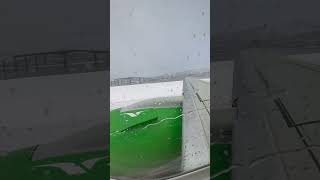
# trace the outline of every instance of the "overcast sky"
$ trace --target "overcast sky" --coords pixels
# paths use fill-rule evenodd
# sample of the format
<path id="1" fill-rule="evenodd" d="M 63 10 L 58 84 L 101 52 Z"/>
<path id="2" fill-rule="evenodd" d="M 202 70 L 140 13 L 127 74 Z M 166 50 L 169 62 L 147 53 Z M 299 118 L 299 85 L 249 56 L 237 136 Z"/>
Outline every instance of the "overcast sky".
<path id="1" fill-rule="evenodd" d="M 111 30 L 113 50 L 111 55 L 112 74 L 124 75 L 144 70 L 147 75 L 152 73 L 157 74 L 163 71 L 169 72 L 196 66 L 203 66 L 210 61 L 206 59 L 209 54 L 209 0 L 111 0 Z M 5 55 L 46 51 L 60 49 L 104 49 L 109 45 L 108 10 L 108 2 L 104 0 L 31 0 L 24 1 L 17 0 L 0 0 L 0 56 Z M 216 0 L 211 1 L 213 17 L 210 30 L 227 31 L 231 28 L 235 31 L 265 24 L 272 25 L 285 32 L 290 31 L 295 31 L 313 24 L 320 25 L 320 0 L 314 0 L 230 0 Z M 185 61 L 189 55 L 189 63 Z M 197 38 L 192 38 L 195 33 Z M 288 27 L 288 23 L 294 24 Z M 200 34 L 206 33 L 205 37 Z M 153 63 L 146 63 L 148 61 Z"/>
<path id="2" fill-rule="evenodd" d="M 106 0 L 29 0 L 25 1 L 17 0 L 0 0 L 0 56 L 13 55 L 15 54 L 40 52 L 63 49 L 105 49 L 108 44 L 109 27 L 107 26 L 109 18 L 107 16 L 109 8 Z"/>
<path id="3" fill-rule="evenodd" d="M 111 17 L 110 22 L 111 30 L 110 38 L 111 64 L 111 78 L 116 78 L 132 76 L 151 76 L 182 71 L 186 70 L 202 68 L 209 68 L 210 60 L 210 0 L 111 0 Z"/>
<path id="4" fill-rule="evenodd" d="M 276 31 L 283 32 L 305 31 L 311 29 L 310 25 L 320 25 L 320 13 L 319 9 L 320 5 L 320 0 L 215 0 L 211 2 L 212 8 L 211 12 L 213 17 L 211 26 L 211 30 L 214 32 L 232 31 L 237 31 L 241 29 L 245 29 L 258 26 L 265 24 Z"/>

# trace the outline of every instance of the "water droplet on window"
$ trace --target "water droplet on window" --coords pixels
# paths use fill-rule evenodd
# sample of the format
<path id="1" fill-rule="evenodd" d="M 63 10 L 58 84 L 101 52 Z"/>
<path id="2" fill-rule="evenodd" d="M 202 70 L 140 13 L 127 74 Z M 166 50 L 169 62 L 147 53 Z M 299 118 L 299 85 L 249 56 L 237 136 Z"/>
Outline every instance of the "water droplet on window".
<path id="1" fill-rule="evenodd" d="M 225 150 L 224 149 L 224 154 L 225 156 L 229 156 L 229 152 Z"/>
<path id="2" fill-rule="evenodd" d="M 45 171 L 44 172 L 45 175 L 50 175 L 51 171 L 50 173 L 50 170 L 47 170 Z"/>

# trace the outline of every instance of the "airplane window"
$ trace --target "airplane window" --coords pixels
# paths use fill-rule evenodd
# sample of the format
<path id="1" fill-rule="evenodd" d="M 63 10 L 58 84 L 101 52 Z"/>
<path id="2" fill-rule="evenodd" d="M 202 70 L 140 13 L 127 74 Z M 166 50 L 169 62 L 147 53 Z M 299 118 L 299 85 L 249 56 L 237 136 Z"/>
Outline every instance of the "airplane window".
<path id="1" fill-rule="evenodd" d="M 209 179 L 210 147 L 210 64 L 209 27 L 209 0 L 158 0 L 154 1 L 142 0 L 111 0 L 111 34 L 110 91 L 110 175 L 112 179 L 168 179 L 173 178 L 192 179 Z"/>

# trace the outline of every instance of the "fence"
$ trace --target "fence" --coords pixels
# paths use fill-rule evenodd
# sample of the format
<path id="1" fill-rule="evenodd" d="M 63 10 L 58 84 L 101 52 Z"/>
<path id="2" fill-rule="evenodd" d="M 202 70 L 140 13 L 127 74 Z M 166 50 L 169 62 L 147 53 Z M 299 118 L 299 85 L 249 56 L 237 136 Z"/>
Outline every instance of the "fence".
<path id="1" fill-rule="evenodd" d="M 100 71 L 104 71 L 109 69 L 109 51 L 85 50 L 69 50 L 67 51 L 59 51 L 40 53 L 18 55 L 11 57 L 4 58 L 0 62 L 0 80 L 13 79 L 18 78 L 40 76 L 54 75 L 63 74 L 80 73 Z"/>

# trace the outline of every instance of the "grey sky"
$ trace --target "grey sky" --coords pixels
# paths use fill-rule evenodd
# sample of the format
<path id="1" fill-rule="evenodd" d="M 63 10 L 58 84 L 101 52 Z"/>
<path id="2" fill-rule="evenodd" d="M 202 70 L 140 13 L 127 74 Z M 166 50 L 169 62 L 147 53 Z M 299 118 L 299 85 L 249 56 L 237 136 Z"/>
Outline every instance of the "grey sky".
<path id="1" fill-rule="evenodd" d="M 26 1 L 16 0 L 1 0 L 0 11 L 0 56 L 24 53 L 30 53 L 55 50 L 60 49 L 105 49 L 108 44 L 109 27 L 107 26 L 108 20 L 107 16 L 109 8 L 106 0 L 30 0 Z"/>
<path id="2" fill-rule="evenodd" d="M 212 8 L 211 12 L 213 17 L 211 27 L 212 32 L 236 31 L 266 24 L 274 30 L 281 32 L 289 32 L 310 30 L 312 25 L 320 25 L 320 13 L 319 8 L 320 4 L 320 0 L 307 0 L 305 1 L 299 0 L 232 0 L 215 0 L 211 2 Z"/>
<path id="3" fill-rule="evenodd" d="M 111 72 L 111 78 L 115 78 L 133 76 L 152 76 L 166 73 L 170 73 L 193 69 L 204 68 L 209 68 L 210 60 L 210 0 L 111 0 L 110 41 L 111 60 L 110 64 Z"/>

